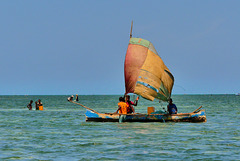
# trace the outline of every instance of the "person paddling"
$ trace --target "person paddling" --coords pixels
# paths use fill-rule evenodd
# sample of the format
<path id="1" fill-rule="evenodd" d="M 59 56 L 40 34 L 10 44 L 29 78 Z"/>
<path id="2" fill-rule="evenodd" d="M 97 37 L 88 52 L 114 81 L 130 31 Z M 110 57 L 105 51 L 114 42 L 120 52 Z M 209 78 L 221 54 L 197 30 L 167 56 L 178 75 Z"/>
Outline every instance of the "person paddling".
<path id="1" fill-rule="evenodd" d="M 177 109 L 176 105 L 171 102 L 173 102 L 171 98 L 170 97 L 169 103 L 167 107 L 168 111 L 170 115 L 173 114 L 177 114 Z"/>
<path id="2" fill-rule="evenodd" d="M 33 100 L 30 100 L 30 102 L 27 106 L 29 110 L 32 110 L 32 106 Z"/>

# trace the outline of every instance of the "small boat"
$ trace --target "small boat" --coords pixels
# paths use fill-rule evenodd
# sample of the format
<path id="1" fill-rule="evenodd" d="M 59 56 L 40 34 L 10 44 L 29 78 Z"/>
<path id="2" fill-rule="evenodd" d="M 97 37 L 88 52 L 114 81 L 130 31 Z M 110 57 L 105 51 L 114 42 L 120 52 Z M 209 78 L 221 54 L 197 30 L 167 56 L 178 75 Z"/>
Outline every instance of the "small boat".
<path id="1" fill-rule="evenodd" d="M 201 106 L 192 112 L 190 113 L 183 113 L 173 114 L 171 115 L 167 113 L 163 113 L 159 114 L 155 112 L 151 113 L 145 113 L 147 114 L 139 113 L 127 114 L 125 119 L 121 121 L 121 115 L 123 114 L 113 113 L 100 113 L 96 111 L 77 102 L 71 101 L 69 101 L 75 104 L 81 105 L 82 107 L 86 108 L 86 114 L 85 112 L 86 120 L 86 121 L 103 122 L 194 122 L 206 122 L 206 117 L 205 110 L 201 110 L 202 106 Z M 153 107 L 148 107 L 151 108 Z"/>
<path id="2" fill-rule="evenodd" d="M 140 114 L 142 113 L 127 114 L 125 119 L 120 122 L 206 122 L 206 119 L 205 110 L 198 110 L 200 111 L 189 113 L 183 113 L 168 115 L 170 114 Z M 85 114 L 86 118 L 86 121 L 105 122 L 119 122 L 121 114 L 113 113 L 97 113 L 90 110 L 87 110 Z"/>
<path id="3" fill-rule="evenodd" d="M 124 68 L 125 84 L 125 95 L 131 93 L 136 94 L 150 101 L 156 100 L 168 102 L 171 98 L 171 94 L 174 82 L 174 78 L 172 74 L 163 61 L 150 41 L 140 38 L 136 38 L 132 37 L 132 30 L 133 22 L 132 22 L 130 34 L 130 39 L 127 50 L 125 58 Z M 148 114 L 137 113 L 122 115 L 124 114 L 112 113 L 99 113 L 94 110 L 76 102 L 70 101 L 70 102 L 78 104 L 87 109 L 86 116 L 86 121 L 94 121 L 133 122 L 166 122 L 170 121 L 177 122 L 206 122 L 206 117 L 205 110 L 200 110 L 201 106 L 193 112 L 189 113 L 170 114 L 166 113 L 156 113 L 154 107 L 153 110 L 148 110 Z"/>

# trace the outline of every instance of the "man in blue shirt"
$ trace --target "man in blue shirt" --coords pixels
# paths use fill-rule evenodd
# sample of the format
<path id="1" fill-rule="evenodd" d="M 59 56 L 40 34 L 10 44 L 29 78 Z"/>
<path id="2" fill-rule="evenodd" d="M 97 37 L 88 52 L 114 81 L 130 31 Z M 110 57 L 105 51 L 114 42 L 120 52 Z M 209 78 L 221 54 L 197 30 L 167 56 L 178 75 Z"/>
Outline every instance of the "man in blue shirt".
<path id="1" fill-rule="evenodd" d="M 172 99 L 169 100 L 169 105 L 167 107 L 168 111 L 170 115 L 173 114 L 177 114 L 177 109 L 176 105 L 172 103 Z"/>

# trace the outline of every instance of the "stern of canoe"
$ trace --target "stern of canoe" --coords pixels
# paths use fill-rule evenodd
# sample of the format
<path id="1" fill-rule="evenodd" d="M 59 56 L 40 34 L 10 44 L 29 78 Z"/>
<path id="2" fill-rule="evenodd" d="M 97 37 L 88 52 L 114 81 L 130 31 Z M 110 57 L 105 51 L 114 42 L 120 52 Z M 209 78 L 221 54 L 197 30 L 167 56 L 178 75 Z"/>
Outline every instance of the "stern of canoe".
<path id="1" fill-rule="evenodd" d="M 200 110 L 199 112 L 193 113 L 182 113 L 170 115 L 168 115 L 167 121 L 180 122 L 205 122 L 207 121 L 206 116 L 205 110 Z"/>

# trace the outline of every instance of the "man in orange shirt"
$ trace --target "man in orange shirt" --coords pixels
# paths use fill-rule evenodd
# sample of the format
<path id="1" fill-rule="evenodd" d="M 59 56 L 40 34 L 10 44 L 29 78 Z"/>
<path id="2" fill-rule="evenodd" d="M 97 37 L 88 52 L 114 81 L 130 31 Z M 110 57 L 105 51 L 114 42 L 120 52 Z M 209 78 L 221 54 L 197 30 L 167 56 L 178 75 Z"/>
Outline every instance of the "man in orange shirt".
<path id="1" fill-rule="evenodd" d="M 128 104 L 124 102 L 124 98 L 122 97 L 119 98 L 120 103 L 119 101 L 118 106 L 119 107 L 117 111 L 114 113 L 118 113 L 119 111 L 119 114 L 123 114 L 119 116 L 119 123 L 122 123 L 126 118 L 127 111 L 129 106 Z"/>
<path id="2" fill-rule="evenodd" d="M 120 103 L 119 101 L 118 106 L 119 107 L 117 111 L 115 112 L 118 113 L 119 111 L 119 114 L 127 114 L 127 110 L 129 106 L 128 104 L 124 102 L 124 98 L 122 97 L 120 97 L 119 99 Z"/>

